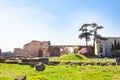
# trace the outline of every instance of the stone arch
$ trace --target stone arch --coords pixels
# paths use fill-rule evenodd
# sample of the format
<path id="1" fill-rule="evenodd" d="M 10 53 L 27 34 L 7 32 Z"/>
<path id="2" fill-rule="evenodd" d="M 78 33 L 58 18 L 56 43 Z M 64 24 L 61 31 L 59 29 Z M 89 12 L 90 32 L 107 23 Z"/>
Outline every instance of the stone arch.
<path id="1" fill-rule="evenodd" d="M 54 47 L 52 53 L 53 51 L 53 55 L 51 56 L 60 56 L 60 49 L 58 47 Z"/>
<path id="2" fill-rule="evenodd" d="M 43 50 L 40 49 L 38 53 L 38 57 L 43 57 Z"/>

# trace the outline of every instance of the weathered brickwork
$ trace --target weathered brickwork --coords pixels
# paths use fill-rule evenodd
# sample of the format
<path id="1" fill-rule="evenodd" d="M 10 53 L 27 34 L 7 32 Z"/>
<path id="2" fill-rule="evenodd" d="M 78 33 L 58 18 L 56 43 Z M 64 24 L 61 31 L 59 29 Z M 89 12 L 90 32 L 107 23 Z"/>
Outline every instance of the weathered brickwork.
<path id="1" fill-rule="evenodd" d="M 32 41 L 31 42 L 24 45 L 23 48 L 24 49 L 16 48 L 14 50 L 14 54 L 17 54 L 17 56 L 34 57 L 45 57 L 54 56 L 58 56 L 69 53 L 66 49 L 67 48 L 68 49 L 72 47 L 76 47 L 75 46 L 79 48 L 84 46 L 74 45 L 52 45 L 51 46 L 50 41 L 46 41 L 40 42 L 42 41 L 34 41 L 36 40 Z"/>

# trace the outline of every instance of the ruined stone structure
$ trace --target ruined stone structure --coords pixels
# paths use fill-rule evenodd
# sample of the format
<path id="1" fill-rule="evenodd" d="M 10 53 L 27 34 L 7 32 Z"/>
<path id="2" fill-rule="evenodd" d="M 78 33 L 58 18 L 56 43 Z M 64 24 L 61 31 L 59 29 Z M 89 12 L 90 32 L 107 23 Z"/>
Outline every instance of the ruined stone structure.
<path id="1" fill-rule="evenodd" d="M 84 47 L 83 46 L 75 45 L 51 45 L 50 48 L 50 56 L 58 56 L 63 55 L 69 53 L 77 53 L 80 47 Z M 78 47 L 76 50 L 75 47 Z"/>
<path id="2" fill-rule="evenodd" d="M 39 56 L 37 57 L 45 56 L 43 57 L 48 56 L 49 56 L 49 43 L 46 41 L 42 42 L 38 41 L 32 41 L 31 43 L 25 44 L 23 49 L 24 49 L 23 53 L 29 52 L 27 53 L 31 56 Z"/>
<path id="3" fill-rule="evenodd" d="M 49 41 L 42 41 L 44 42 L 36 41 L 31 41 L 31 42 L 24 45 L 23 48 L 24 49 L 16 49 L 14 50 L 14 54 L 16 54 L 19 56 L 32 57 L 39 57 L 43 56 L 44 57 L 48 57 L 50 55 L 49 50 L 49 44 L 50 46 Z M 19 53 L 20 54 L 18 54 L 18 53 Z"/>
<path id="4" fill-rule="evenodd" d="M 14 56 L 18 56 L 19 54 L 20 52 L 21 54 L 23 49 L 19 48 L 15 48 L 13 54 L 14 52 Z"/>
<path id="5" fill-rule="evenodd" d="M 54 56 L 58 56 L 69 53 L 75 53 L 73 51 L 75 50 L 72 50 L 76 47 L 78 47 L 78 49 L 76 49 L 75 54 L 79 49 L 80 48 L 85 46 L 73 45 L 52 45 L 51 46 L 50 41 L 46 41 L 40 42 L 42 41 L 34 41 L 36 40 L 32 41 L 31 42 L 24 45 L 23 48 L 24 49 L 16 48 L 15 47 L 14 51 L 15 56 L 17 53 L 17 56 L 34 57 L 45 57 Z M 67 52 L 70 51 L 71 50 L 71 52 Z"/>

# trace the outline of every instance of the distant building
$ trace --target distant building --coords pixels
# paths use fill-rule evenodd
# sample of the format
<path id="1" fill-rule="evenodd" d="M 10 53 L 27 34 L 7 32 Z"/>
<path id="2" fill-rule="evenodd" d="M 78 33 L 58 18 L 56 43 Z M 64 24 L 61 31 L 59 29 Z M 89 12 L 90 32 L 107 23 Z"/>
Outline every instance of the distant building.
<path id="1" fill-rule="evenodd" d="M 115 43 L 118 44 L 120 43 L 120 37 L 103 37 L 101 38 L 96 38 L 95 43 L 95 54 L 99 56 L 111 56 L 112 52 L 111 53 L 112 45 L 115 45 Z"/>

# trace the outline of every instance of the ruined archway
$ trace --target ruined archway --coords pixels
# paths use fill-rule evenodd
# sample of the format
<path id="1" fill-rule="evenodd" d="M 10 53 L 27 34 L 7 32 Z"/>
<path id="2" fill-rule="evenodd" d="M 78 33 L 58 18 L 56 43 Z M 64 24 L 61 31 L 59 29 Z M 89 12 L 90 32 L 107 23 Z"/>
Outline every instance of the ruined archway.
<path id="1" fill-rule="evenodd" d="M 40 49 L 38 53 L 38 57 L 43 57 L 43 50 Z"/>
<path id="2" fill-rule="evenodd" d="M 51 56 L 60 56 L 60 49 L 58 47 L 54 47 L 52 53 L 53 51 L 53 55 Z"/>

